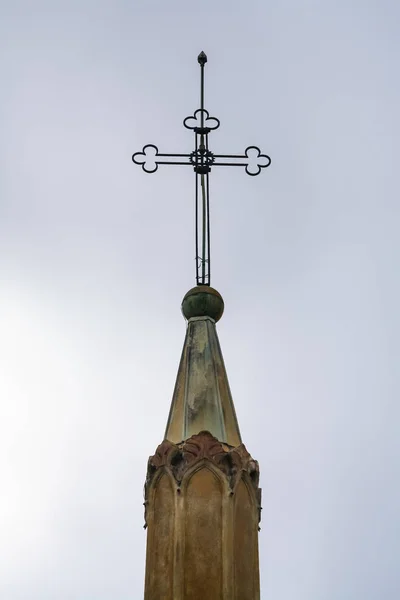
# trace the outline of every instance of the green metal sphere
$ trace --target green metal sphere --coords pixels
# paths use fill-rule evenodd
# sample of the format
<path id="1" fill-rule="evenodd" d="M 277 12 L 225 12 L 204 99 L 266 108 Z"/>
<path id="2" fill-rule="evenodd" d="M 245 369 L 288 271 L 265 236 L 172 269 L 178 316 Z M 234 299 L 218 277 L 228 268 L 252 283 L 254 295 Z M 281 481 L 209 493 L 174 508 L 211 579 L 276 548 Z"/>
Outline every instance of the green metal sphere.
<path id="1" fill-rule="evenodd" d="M 201 285 L 193 288 L 187 292 L 182 301 L 182 312 L 185 318 L 188 320 L 193 317 L 209 316 L 217 322 L 222 316 L 224 309 L 224 302 L 222 296 L 213 288 L 205 285 Z"/>

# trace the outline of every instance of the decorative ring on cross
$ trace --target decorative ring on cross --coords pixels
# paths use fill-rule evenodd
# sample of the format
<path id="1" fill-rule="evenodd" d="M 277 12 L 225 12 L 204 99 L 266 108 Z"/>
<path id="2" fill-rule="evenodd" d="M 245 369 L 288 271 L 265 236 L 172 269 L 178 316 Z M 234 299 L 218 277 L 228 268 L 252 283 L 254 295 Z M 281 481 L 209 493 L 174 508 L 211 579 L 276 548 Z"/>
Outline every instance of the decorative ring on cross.
<path id="1" fill-rule="evenodd" d="M 215 160 L 212 152 L 208 150 L 204 149 L 205 150 L 200 149 L 193 151 L 190 155 L 190 162 L 195 166 L 204 165 L 211 166 Z"/>

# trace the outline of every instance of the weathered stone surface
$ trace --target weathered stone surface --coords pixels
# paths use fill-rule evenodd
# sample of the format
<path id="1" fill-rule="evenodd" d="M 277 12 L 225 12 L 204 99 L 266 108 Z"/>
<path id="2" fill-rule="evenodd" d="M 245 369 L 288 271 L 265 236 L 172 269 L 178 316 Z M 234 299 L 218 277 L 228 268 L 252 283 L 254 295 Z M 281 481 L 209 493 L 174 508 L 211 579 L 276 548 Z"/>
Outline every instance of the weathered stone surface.
<path id="1" fill-rule="evenodd" d="M 184 532 L 183 577 L 184 600 L 199 598 L 223 598 L 223 573 L 224 569 L 223 552 L 223 510 L 222 506 L 223 490 L 222 482 L 209 468 L 199 468 L 189 480 L 185 495 Z"/>
<path id="2" fill-rule="evenodd" d="M 173 598 L 173 563 L 171 559 L 174 547 L 175 505 L 175 491 L 169 478 L 165 473 L 159 478 L 157 493 L 154 499 L 155 504 L 154 509 L 154 524 L 149 534 L 153 538 L 148 540 L 148 550 L 151 549 L 152 556 L 147 555 L 147 562 L 152 561 L 157 565 L 157 569 L 149 569 L 146 574 L 146 584 L 149 598 Z"/>
<path id="3" fill-rule="evenodd" d="M 209 431 L 219 440 L 236 447 L 241 444 L 240 432 L 222 354 L 214 320 L 208 316 L 189 318 L 185 340 L 178 372 L 165 434 L 165 438 L 175 443 L 179 443 L 181 439 L 186 439 L 203 430 Z"/>
<path id="4" fill-rule="evenodd" d="M 259 476 L 258 464 L 250 455 L 243 444 L 235 447 L 220 442 L 207 431 L 202 431 L 177 445 L 165 439 L 158 447 L 155 454 L 149 459 L 145 490 L 145 517 L 148 528 L 145 600 L 259 600 L 258 543 L 261 491 L 258 486 Z"/>
<path id="5" fill-rule="evenodd" d="M 248 452 L 244 444 L 234 447 L 222 443 L 207 431 L 202 431 L 177 445 L 165 439 L 157 448 L 155 455 L 149 458 L 145 488 L 146 491 L 158 469 L 162 466 L 167 468 L 179 486 L 187 470 L 197 462 L 203 459 L 208 459 L 226 475 L 231 490 L 235 489 L 235 484 L 244 472 L 248 473 L 254 489 L 258 494 L 259 472 L 258 462 L 254 460 Z"/>

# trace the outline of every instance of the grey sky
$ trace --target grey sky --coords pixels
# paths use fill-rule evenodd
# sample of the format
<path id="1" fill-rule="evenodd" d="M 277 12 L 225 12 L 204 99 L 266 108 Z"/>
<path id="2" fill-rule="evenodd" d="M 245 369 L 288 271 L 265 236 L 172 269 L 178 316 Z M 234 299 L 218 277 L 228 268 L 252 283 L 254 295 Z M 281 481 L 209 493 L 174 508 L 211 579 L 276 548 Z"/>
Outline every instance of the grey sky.
<path id="1" fill-rule="evenodd" d="M 238 169 L 214 171 L 211 178 L 213 283 L 225 298 L 226 310 L 218 329 L 244 442 L 260 463 L 264 506 L 260 544 L 262 600 L 397 600 L 400 594 L 399 554 L 399 263 L 399 4 L 394 1 L 182 2 L 2 1 L 0 11 L 1 68 L 0 141 L 1 168 L 0 191 L 0 474 L 0 597 L 5 600 L 135 600 L 143 597 L 145 535 L 143 527 L 142 487 L 148 457 L 162 440 L 185 330 L 179 306 L 184 293 L 193 285 L 193 174 L 188 168 L 161 168 L 151 177 L 132 164 L 130 155 L 151 141 L 167 152 L 191 151 L 191 136 L 180 124 L 198 105 L 198 52 L 208 53 L 206 102 L 211 113 L 221 119 L 221 129 L 212 136 L 213 151 L 240 152 L 253 143 L 272 156 L 272 166 L 255 179 Z"/>

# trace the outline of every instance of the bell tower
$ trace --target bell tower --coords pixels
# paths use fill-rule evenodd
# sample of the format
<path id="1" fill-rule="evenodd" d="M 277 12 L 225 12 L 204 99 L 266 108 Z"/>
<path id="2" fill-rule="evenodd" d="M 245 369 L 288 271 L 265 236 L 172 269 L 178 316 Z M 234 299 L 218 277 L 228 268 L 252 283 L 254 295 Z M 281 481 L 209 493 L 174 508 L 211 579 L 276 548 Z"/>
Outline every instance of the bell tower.
<path id="1" fill-rule="evenodd" d="M 195 174 L 195 216 L 196 286 L 184 296 L 181 309 L 186 321 L 186 334 L 164 438 L 149 460 L 145 485 L 145 518 L 147 533 L 145 600 L 260 600 L 258 545 L 258 535 L 261 510 L 261 495 L 258 462 L 252 458 L 242 441 L 217 333 L 216 326 L 224 311 L 223 297 L 211 287 L 210 224 L 210 195 L 209 174 L 214 166 L 242 166 L 249 175 L 258 175 L 272 160 L 253 145 L 240 155 L 214 154 L 209 148 L 209 134 L 221 124 L 204 109 L 204 69 L 207 59 L 203 51 L 198 58 L 200 69 L 200 108 L 184 120 L 184 126 L 194 132 L 194 151 L 186 154 L 161 154 L 155 145 L 148 145 L 133 155 L 132 160 L 150 174 L 156 171 L 161 164 L 191 165 Z"/>

